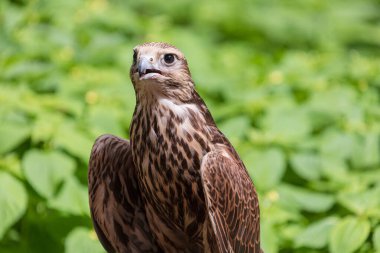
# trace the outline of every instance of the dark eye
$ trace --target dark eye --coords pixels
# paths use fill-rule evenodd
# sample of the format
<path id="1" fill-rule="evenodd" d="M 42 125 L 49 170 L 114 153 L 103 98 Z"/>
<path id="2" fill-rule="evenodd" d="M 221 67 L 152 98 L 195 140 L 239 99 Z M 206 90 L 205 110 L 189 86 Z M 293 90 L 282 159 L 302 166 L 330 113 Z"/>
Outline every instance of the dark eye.
<path id="1" fill-rule="evenodd" d="M 135 64 L 137 60 L 137 52 L 138 51 L 134 50 L 133 57 L 133 64 Z"/>
<path id="2" fill-rule="evenodd" d="M 174 62 L 175 58 L 173 54 L 166 54 L 165 53 L 164 58 L 165 63 L 170 64 Z"/>

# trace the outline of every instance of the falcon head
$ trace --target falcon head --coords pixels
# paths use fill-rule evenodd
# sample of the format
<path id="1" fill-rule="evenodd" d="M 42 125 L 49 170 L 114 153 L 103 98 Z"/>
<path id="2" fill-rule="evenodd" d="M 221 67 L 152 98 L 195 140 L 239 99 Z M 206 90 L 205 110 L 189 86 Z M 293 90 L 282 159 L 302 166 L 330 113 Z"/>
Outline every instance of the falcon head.
<path id="1" fill-rule="evenodd" d="M 190 92 L 194 87 L 194 86 L 186 60 L 182 52 L 175 47 L 165 43 L 149 42 L 135 47 L 133 51 L 133 62 L 130 71 L 130 76 L 136 92 L 138 96 L 154 95 L 156 97 L 170 97 L 183 96 Z"/>

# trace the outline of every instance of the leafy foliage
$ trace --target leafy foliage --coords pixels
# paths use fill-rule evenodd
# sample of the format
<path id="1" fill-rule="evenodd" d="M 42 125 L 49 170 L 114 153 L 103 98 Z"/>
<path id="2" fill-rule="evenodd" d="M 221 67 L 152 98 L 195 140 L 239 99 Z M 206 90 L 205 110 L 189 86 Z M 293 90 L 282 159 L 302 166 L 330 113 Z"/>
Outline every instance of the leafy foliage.
<path id="1" fill-rule="evenodd" d="M 182 0 L 173 2 L 98 0 L 6 0 L 0 2 L 0 215 L 0 252 L 103 252 L 91 225 L 87 201 L 87 164 L 92 143 L 99 134 L 108 133 L 128 137 L 128 130 L 135 103 L 134 92 L 129 80 L 132 47 L 145 41 L 164 41 L 177 45 L 186 55 L 197 87 L 218 123 L 240 153 L 257 187 L 261 203 L 263 247 L 266 253 L 287 252 L 380 252 L 380 109 L 379 105 L 380 77 L 380 4 L 377 0 L 349 1 L 303 1 L 299 0 L 273 1 L 260 0 L 216 1 Z"/>

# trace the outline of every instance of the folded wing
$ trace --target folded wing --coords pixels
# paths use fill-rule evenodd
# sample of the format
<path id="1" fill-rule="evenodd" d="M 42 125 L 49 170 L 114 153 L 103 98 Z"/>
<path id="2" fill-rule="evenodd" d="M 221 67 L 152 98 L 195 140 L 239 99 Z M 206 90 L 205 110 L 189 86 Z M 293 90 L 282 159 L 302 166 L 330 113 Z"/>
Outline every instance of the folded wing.
<path id="1" fill-rule="evenodd" d="M 227 157 L 218 151 L 214 151 L 207 154 L 203 159 L 201 169 L 202 178 L 207 206 L 210 220 L 216 237 L 220 252 L 231 253 L 237 252 L 254 253 L 261 253 L 260 244 L 259 207 L 256 192 L 252 182 L 243 164 Z"/>
<path id="2" fill-rule="evenodd" d="M 110 135 L 102 135 L 96 141 L 92 149 L 89 165 L 88 180 L 90 209 L 94 227 L 100 241 L 107 252 L 161 252 L 153 238 L 146 220 L 145 212 L 140 193 L 136 173 L 136 169 L 133 163 L 131 153 L 129 141 Z"/>

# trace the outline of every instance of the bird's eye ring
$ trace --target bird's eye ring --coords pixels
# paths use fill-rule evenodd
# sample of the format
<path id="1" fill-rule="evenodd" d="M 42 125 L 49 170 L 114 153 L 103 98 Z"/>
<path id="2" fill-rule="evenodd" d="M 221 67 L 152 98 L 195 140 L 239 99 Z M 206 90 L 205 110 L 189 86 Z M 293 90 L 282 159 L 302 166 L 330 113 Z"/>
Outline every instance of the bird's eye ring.
<path id="1" fill-rule="evenodd" d="M 170 64 L 172 64 L 174 62 L 175 58 L 176 57 L 172 54 L 166 54 L 165 53 L 164 58 L 165 63 Z"/>

